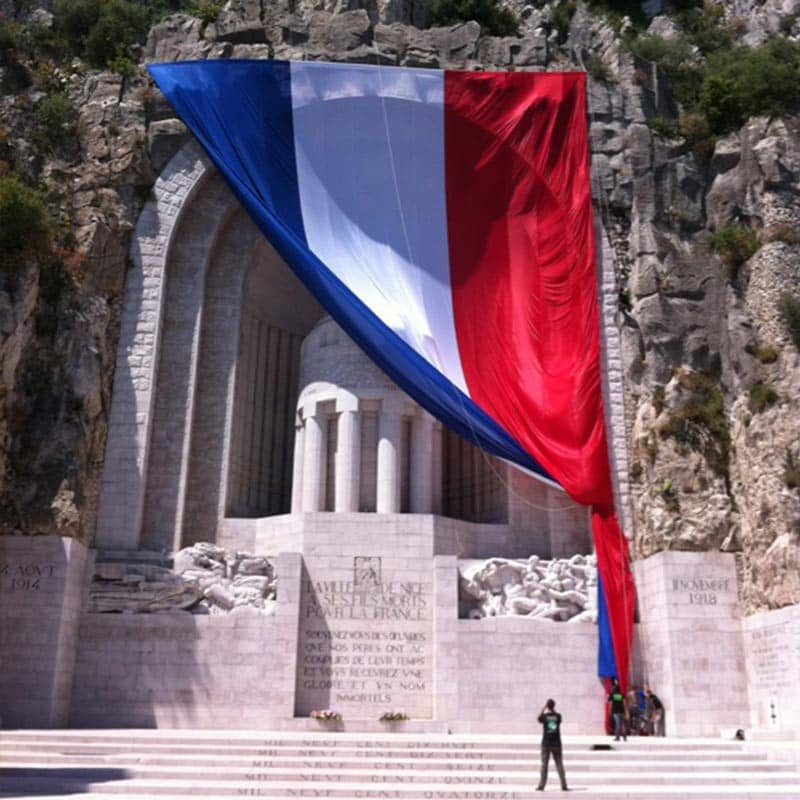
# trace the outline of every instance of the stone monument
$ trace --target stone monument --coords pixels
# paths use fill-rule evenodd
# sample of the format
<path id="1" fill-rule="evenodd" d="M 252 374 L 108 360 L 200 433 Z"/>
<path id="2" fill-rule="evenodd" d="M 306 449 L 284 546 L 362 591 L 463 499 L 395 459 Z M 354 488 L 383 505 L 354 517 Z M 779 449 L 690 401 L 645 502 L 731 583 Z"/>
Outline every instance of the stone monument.
<path id="1" fill-rule="evenodd" d="M 596 676 L 597 579 L 587 512 L 559 491 L 510 468 L 446 430 L 385 377 L 322 310 L 257 231 L 199 149 L 190 143 L 169 163 L 139 221 L 125 293 L 95 549 L 52 537 L 0 539 L 0 639 L 6 659 L 0 678 L 0 712 L 6 725 L 309 728 L 313 710 L 334 709 L 346 730 L 370 729 L 385 712 L 403 710 L 411 730 L 527 732 L 545 697 L 557 696 L 569 733 L 598 733 L 603 727 L 604 691 Z M 740 620 L 734 557 L 722 554 L 662 553 L 635 565 L 640 602 L 633 680 L 650 682 L 666 703 L 669 734 L 715 733 L 726 727 L 798 728 L 800 721 L 786 699 L 797 691 L 784 683 L 783 670 L 797 668 L 799 628 L 794 609 Z M 611 314 L 604 325 L 609 430 L 619 430 L 621 402 L 614 389 L 618 352 Z M 623 520 L 627 489 L 624 444 L 617 436 L 611 452 Z M 614 282 L 601 274 L 603 308 L 616 302 Z"/>

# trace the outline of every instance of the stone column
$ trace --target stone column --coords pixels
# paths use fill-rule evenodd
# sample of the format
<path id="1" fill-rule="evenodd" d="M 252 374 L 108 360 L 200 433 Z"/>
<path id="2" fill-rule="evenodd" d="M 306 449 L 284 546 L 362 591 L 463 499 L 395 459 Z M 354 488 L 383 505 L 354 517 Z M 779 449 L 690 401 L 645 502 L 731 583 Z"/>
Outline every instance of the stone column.
<path id="1" fill-rule="evenodd" d="M 302 498 L 301 503 L 301 512 L 314 512 L 322 510 L 322 460 L 323 432 L 318 412 L 319 405 L 314 401 L 309 401 L 304 407 L 305 428 L 303 436 Z"/>
<path id="2" fill-rule="evenodd" d="M 402 400 L 397 397 L 387 397 L 383 400 L 379 416 L 379 433 L 377 463 L 377 488 L 376 509 L 377 513 L 399 513 L 401 496 L 400 471 L 400 453 L 402 430 Z"/>
<path id="3" fill-rule="evenodd" d="M 302 511 L 302 498 L 304 451 L 304 430 L 301 411 L 296 412 L 294 452 L 292 482 L 291 507 L 291 513 L 298 513 Z"/>
<path id="4" fill-rule="evenodd" d="M 432 497 L 432 512 L 435 514 L 442 514 L 443 446 L 443 431 L 441 423 L 434 421 L 431 429 L 432 441 L 432 451 L 431 455 L 432 469 L 431 477 Z"/>
<path id="5" fill-rule="evenodd" d="M 410 509 L 412 513 L 422 513 L 429 514 L 433 512 L 433 466 L 434 434 L 433 417 L 419 408 L 412 421 L 411 443 L 410 490 Z"/>
<path id="6" fill-rule="evenodd" d="M 458 602 L 458 558 L 452 555 L 438 555 L 433 558 L 434 586 L 434 688 L 433 692 L 434 706 L 434 719 L 441 722 L 448 722 L 458 717 L 459 693 L 459 676 L 468 674 L 460 669 Z"/>
<path id="7" fill-rule="evenodd" d="M 336 399 L 336 410 L 338 414 L 337 435 L 335 497 L 335 512 L 357 512 L 359 507 L 360 471 L 360 443 L 361 431 L 358 398 L 350 392 L 340 391 Z"/>

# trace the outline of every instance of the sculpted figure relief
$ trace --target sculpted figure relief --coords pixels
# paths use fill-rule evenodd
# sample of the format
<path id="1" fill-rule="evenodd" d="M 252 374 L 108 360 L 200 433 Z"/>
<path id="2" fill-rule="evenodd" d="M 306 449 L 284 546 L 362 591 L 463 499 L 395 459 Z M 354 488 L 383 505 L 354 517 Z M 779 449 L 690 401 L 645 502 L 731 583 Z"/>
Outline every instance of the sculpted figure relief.
<path id="1" fill-rule="evenodd" d="M 461 568 L 459 586 L 460 616 L 475 619 L 491 616 L 517 615 L 549 620 L 575 622 L 582 621 L 597 622 L 597 569 L 595 556 L 575 555 L 568 559 L 544 560 L 534 555 L 526 560 L 495 558 Z"/>
<path id="2" fill-rule="evenodd" d="M 267 558 L 243 552 L 226 553 L 223 548 L 207 543 L 198 543 L 175 554 L 173 569 L 149 564 L 115 563 L 100 563 L 96 565 L 89 596 L 89 611 L 97 613 L 148 613 L 164 611 L 184 610 L 199 614 L 218 614 L 234 612 L 247 608 L 266 614 L 274 614 L 277 578 L 273 566 Z"/>

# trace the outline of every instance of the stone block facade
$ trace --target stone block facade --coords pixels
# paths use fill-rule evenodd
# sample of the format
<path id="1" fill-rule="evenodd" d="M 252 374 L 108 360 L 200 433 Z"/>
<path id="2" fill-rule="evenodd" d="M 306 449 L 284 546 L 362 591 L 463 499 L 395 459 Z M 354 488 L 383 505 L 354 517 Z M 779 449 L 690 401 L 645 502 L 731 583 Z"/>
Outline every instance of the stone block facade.
<path id="1" fill-rule="evenodd" d="M 0 633 L 4 666 L 0 674 L 0 709 L 5 727 L 183 727 L 309 729 L 308 712 L 322 706 L 342 712 L 347 730 L 372 730 L 383 711 L 401 708 L 419 725 L 456 732 L 530 733 L 545 699 L 555 697 L 569 733 L 602 734 L 605 692 L 596 675 L 597 628 L 590 623 L 557 623 L 516 616 L 458 619 L 458 556 L 435 554 L 436 527 L 423 522 L 413 531 L 402 526 L 416 515 L 391 515 L 379 526 L 364 518 L 342 533 L 331 513 L 301 516 L 281 541 L 300 543 L 304 551 L 277 555 L 278 590 L 276 612 L 270 616 L 250 609 L 227 614 L 198 615 L 183 611 L 146 614 L 89 614 L 85 601 L 92 553 L 71 540 L 48 537 L 0 539 Z M 797 607 L 739 619 L 734 557 L 724 554 L 667 552 L 635 564 L 641 620 L 635 632 L 637 655 L 632 680 L 649 683 L 664 701 L 668 736 L 714 735 L 750 726 L 790 735 L 799 728 L 796 675 L 800 618 Z"/>
<path id="2" fill-rule="evenodd" d="M 749 717 L 747 677 L 735 562 L 732 555 L 721 553 L 663 552 L 634 564 L 641 621 L 639 639 L 643 682 L 648 682 L 665 703 L 667 732 L 679 735 L 715 735 L 722 727 L 745 728 Z"/>
<path id="3" fill-rule="evenodd" d="M 800 701 L 797 683 L 800 675 L 800 605 L 753 615 L 743 620 L 744 646 L 746 656 L 750 706 L 750 725 L 755 728 L 767 730 L 776 733 L 800 732 Z"/>
<path id="4" fill-rule="evenodd" d="M 293 715 L 295 656 L 297 648 L 297 609 L 300 580 L 300 557 L 288 553 L 277 558 L 277 568 L 281 577 L 280 601 L 275 615 L 269 617 L 252 610 L 226 615 L 197 615 L 184 612 L 149 614 L 83 614 L 79 632 L 80 646 L 77 657 L 69 723 L 76 727 L 135 727 L 268 728 Z"/>
<path id="5" fill-rule="evenodd" d="M 67 725 L 71 697 L 76 653 L 79 647 L 79 624 L 84 603 L 86 569 L 90 556 L 86 548 L 75 540 L 56 537 L 7 537 L 0 537 L 0 651 L 2 655 L 0 674 L 0 718 L 4 727 L 53 727 Z"/>

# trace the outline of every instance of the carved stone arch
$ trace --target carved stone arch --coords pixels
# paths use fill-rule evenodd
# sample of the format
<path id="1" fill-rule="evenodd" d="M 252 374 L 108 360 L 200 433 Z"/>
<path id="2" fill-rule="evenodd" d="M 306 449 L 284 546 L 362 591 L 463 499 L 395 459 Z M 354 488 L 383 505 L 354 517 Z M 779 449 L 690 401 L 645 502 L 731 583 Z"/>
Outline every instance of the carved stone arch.
<path id="1" fill-rule="evenodd" d="M 96 545 L 106 548 L 135 549 L 139 547 L 154 413 L 155 388 L 161 340 L 161 327 L 166 301 L 166 269 L 176 230 L 192 199 L 213 173 L 210 162 L 196 142 L 189 142 L 172 158 L 156 182 L 152 197 L 146 204 L 138 220 L 131 246 L 131 266 L 126 277 L 107 439 L 96 535 Z"/>
<path id="2" fill-rule="evenodd" d="M 286 412 L 291 421 L 299 362 L 299 342 L 321 315 L 321 309 L 264 239 L 197 144 L 192 141 L 168 163 L 140 217 L 131 248 L 132 265 L 126 281 L 96 541 L 99 547 L 170 551 L 197 540 L 214 540 L 219 522 L 225 515 L 260 516 L 289 510 L 292 421 L 267 425 L 266 416 Z M 271 504 L 263 498 L 264 490 L 243 483 L 261 481 L 279 499 Z M 288 451 L 289 464 L 276 479 L 269 465 L 282 464 Z M 231 456 L 241 466 L 243 451 L 249 472 L 232 468 Z M 227 489 L 231 478 L 239 501 L 233 502 Z M 247 443 L 254 435 L 261 442 L 255 449 Z M 243 505 L 243 493 L 252 499 Z"/>

